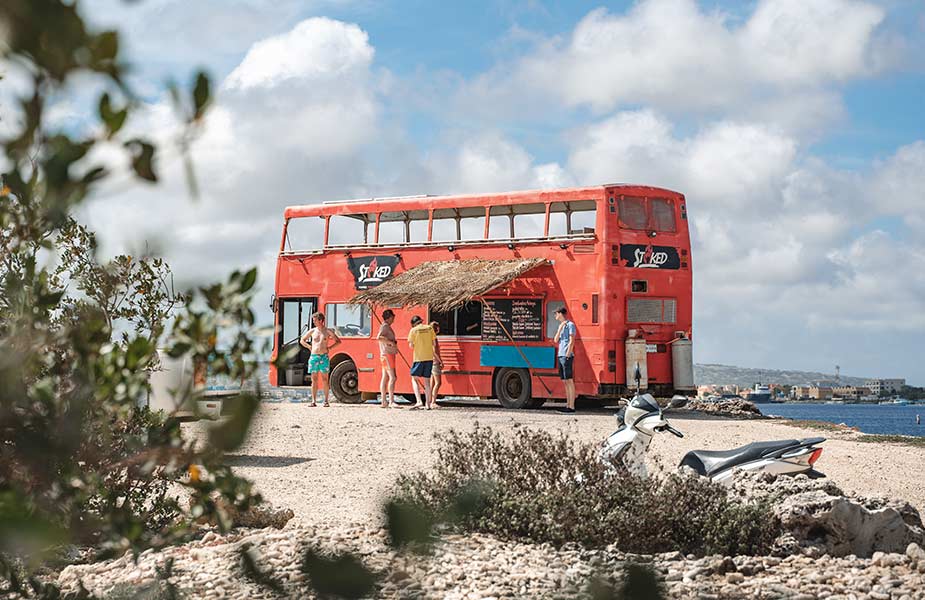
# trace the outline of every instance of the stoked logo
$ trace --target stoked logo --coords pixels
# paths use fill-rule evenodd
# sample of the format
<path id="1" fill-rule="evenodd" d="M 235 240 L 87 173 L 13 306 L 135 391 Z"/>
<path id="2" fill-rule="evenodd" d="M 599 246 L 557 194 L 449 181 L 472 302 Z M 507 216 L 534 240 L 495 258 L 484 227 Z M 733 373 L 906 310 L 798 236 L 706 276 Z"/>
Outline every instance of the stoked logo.
<path id="1" fill-rule="evenodd" d="M 663 251 L 656 252 L 650 244 L 645 249 L 637 248 L 634 252 L 634 260 L 633 267 L 650 268 L 661 268 L 662 265 L 668 262 L 668 253 Z"/>
<path id="2" fill-rule="evenodd" d="M 359 258 L 347 257 L 348 268 L 354 276 L 356 290 L 365 290 L 379 285 L 392 277 L 397 266 L 399 259 L 393 255 L 391 256 L 379 256 Z"/>
<path id="3" fill-rule="evenodd" d="M 677 249 L 673 247 L 633 244 L 621 244 L 620 249 L 621 264 L 628 267 L 637 268 L 680 269 L 680 257 Z"/>

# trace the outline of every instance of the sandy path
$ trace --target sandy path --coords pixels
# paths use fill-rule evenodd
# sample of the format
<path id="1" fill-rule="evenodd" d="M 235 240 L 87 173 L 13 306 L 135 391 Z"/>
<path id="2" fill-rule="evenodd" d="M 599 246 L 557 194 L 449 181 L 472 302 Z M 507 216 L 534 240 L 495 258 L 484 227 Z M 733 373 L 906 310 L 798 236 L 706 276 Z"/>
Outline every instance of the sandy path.
<path id="1" fill-rule="evenodd" d="M 591 410 L 573 415 L 558 414 L 551 406 L 537 410 L 511 411 L 484 404 L 448 407 L 435 411 L 385 410 L 373 405 L 356 406 L 335 404 L 330 408 L 311 408 L 304 404 L 263 404 L 247 441 L 232 460 L 236 472 L 254 481 L 259 491 L 275 506 L 292 508 L 296 515 L 293 525 L 371 523 L 378 521 L 381 504 L 397 475 L 430 466 L 437 443 L 432 434 L 450 429 L 470 429 L 475 422 L 503 431 L 522 426 L 562 432 L 581 440 L 598 443 L 617 427 L 611 410 Z M 773 421 L 738 421 L 669 414 L 672 424 L 687 435 L 681 440 L 667 434 L 654 439 L 651 451 L 665 465 L 676 465 L 688 449 L 726 449 L 759 440 L 822 436 L 830 438 L 817 467 L 848 492 L 904 498 L 925 514 L 925 448 L 855 442 Z M 203 426 L 194 424 L 185 426 L 197 430 Z"/>

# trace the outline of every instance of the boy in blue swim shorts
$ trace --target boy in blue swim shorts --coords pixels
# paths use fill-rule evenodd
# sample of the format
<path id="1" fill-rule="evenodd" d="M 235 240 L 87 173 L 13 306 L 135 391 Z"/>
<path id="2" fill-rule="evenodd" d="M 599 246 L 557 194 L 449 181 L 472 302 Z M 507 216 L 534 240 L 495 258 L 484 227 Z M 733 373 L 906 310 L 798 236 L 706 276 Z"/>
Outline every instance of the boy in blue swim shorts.
<path id="1" fill-rule="evenodd" d="M 328 375 L 330 367 L 329 350 L 342 342 L 334 330 L 326 328 L 324 313 L 317 312 L 312 315 L 313 326 L 300 340 L 301 345 L 306 348 L 310 348 L 312 353 L 308 362 L 308 369 L 311 376 L 311 389 L 312 399 L 310 405 L 312 407 L 316 406 L 317 390 L 320 384 L 323 392 L 323 407 L 329 407 L 329 380 Z"/>

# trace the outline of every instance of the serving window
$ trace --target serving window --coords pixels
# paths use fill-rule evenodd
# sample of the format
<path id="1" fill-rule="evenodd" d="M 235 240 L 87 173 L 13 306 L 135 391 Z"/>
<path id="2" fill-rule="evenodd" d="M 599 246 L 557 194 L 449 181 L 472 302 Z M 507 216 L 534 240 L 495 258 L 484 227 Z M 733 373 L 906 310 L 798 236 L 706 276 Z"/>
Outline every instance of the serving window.
<path id="1" fill-rule="evenodd" d="M 440 327 L 440 336 L 480 336 L 482 331 L 481 327 L 482 321 L 482 306 L 481 302 L 474 301 L 447 312 L 429 311 L 429 321 L 436 321 Z"/>

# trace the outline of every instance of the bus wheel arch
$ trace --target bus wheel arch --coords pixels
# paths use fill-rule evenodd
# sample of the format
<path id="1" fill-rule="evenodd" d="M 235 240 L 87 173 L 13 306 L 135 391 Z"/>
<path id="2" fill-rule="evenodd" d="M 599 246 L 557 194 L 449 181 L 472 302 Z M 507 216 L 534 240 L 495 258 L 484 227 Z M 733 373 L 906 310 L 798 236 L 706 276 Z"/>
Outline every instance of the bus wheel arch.
<path id="1" fill-rule="evenodd" d="M 357 368 L 354 362 L 350 356 L 345 354 L 338 354 L 331 358 L 330 363 L 329 379 L 331 392 L 340 402 L 350 404 L 357 404 L 362 403 L 362 395 L 359 389 Z"/>
<path id="2" fill-rule="evenodd" d="M 532 397 L 532 384 L 529 370 L 524 368 L 502 367 L 496 369 L 493 378 L 493 388 L 495 396 L 504 407 L 514 409 L 532 408 L 534 403 Z"/>

